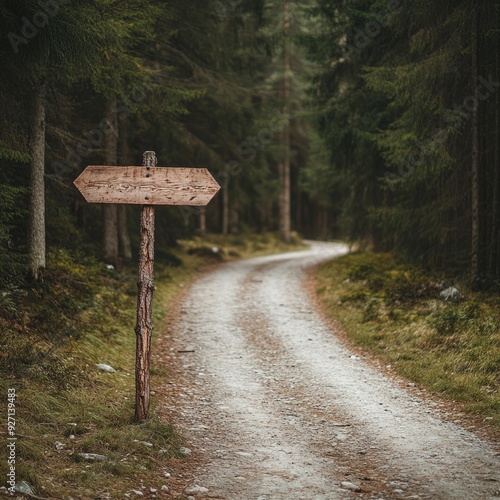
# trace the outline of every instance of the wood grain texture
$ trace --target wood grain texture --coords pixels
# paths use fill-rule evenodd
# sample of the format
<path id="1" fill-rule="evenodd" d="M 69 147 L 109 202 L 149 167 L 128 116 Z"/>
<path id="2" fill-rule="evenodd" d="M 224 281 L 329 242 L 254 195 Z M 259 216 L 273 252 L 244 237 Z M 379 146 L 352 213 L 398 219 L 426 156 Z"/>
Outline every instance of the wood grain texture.
<path id="1" fill-rule="evenodd" d="M 143 166 L 88 166 L 73 183 L 89 203 L 110 203 L 190 206 L 206 206 L 219 190 L 220 186 L 206 168 L 172 167 L 152 167 L 148 169 Z"/>
<path id="2" fill-rule="evenodd" d="M 153 317 L 152 313 L 154 286 L 154 258 L 155 226 L 155 207 L 151 205 L 143 205 L 140 218 L 140 236 L 138 282 L 137 319 L 135 330 L 136 336 L 136 367 L 135 371 L 136 385 L 135 410 L 135 418 L 138 422 L 146 420 L 149 414 L 150 394 L 150 372 L 151 340 L 153 329 Z M 146 151 L 143 155 L 143 166 L 149 171 L 156 166 L 157 162 L 155 151 Z"/>
<path id="3" fill-rule="evenodd" d="M 154 289 L 154 256 L 155 206 L 146 205 L 142 207 L 140 219 L 140 235 L 137 308 L 137 320 L 135 328 L 136 338 L 136 367 L 135 371 L 136 381 L 135 414 L 136 421 L 142 421 L 148 419 L 150 399 L 150 374 L 151 340 L 153 329 L 153 321 L 152 308 Z"/>

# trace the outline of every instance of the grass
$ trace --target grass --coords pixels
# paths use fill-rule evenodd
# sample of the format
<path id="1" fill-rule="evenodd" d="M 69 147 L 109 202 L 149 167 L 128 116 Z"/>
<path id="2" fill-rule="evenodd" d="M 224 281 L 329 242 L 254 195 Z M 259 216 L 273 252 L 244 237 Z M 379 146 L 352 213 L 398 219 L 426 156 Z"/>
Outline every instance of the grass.
<path id="1" fill-rule="evenodd" d="M 264 255 L 272 253 L 277 253 L 306 248 L 302 243 L 300 238 L 296 233 L 292 232 L 291 242 L 288 244 L 278 238 L 272 233 L 254 234 L 250 234 L 243 237 L 240 235 L 228 235 L 226 236 L 214 234 L 206 238 L 197 237 L 187 241 L 180 242 L 189 254 L 209 256 L 215 260 L 222 260 L 230 258 L 246 257 Z"/>
<path id="2" fill-rule="evenodd" d="M 439 299 L 439 292 L 446 286 L 440 277 L 430 276 L 417 269 L 401 264 L 388 254 L 353 253 L 319 267 L 316 275 L 317 291 L 329 315 L 339 321 L 349 339 L 359 346 L 375 354 L 403 376 L 448 399 L 459 403 L 463 410 L 481 417 L 492 426 L 497 434 L 500 430 L 500 303 L 497 295 L 462 291 L 462 300 L 455 303 L 444 302 Z"/>
<path id="3" fill-rule="evenodd" d="M 111 498 L 121 498 L 132 489 L 140 489 L 142 483 L 160 489 L 162 485 L 161 473 L 171 460 L 182 459 L 180 448 L 182 438 L 171 424 L 160 420 L 156 408 L 159 403 L 153 394 L 149 421 L 139 424 L 133 422 L 134 406 L 135 326 L 137 268 L 133 265 L 117 272 L 94 260 L 62 250 L 51 252 L 43 281 L 30 287 L 10 286 L 0 292 L 0 384 L 2 421 L 6 421 L 8 388 L 16 389 L 16 480 L 28 482 L 38 496 L 50 498 L 98 498 L 99 492 L 109 491 Z M 249 235 L 245 237 L 231 237 L 226 240 L 216 236 L 182 242 L 179 248 L 172 251 L 157 250 L 154 322 L 158 327 L 184 285 L 189 283 L 207 263 L 250 255 L 297 249 L 297 245 L 283 245 L 274 235 Z M 151 372 L 153 387 L 167 384 L 169 377 L 168 367 L 156 365 L 153 355 Z M 79 453 L 95 453 L 107 457 L 103 462 L 82 460 Z M 109 364 L 116 369 L 115 373 L 102 372 L 95 363 Z M 6 478 L 8 461 L 1 459 L 0 474 Z"/>
<path id="4" fill-rule="evenodd" d="M 156 419 L 153 405 L 152 420 L 140 425 L 133 423 L 135 335 L 133 331 L 135 300 L 129 285 L 137 280 L 131 268 L 119 274 L 94 261 L 76 258 L 62 251 L 51 254 L 44 282 L 33 289 L 21 291 L 1 317 L 2 371 L 1 392 L 6 395 L 9 387 L 16 388 L 16 475 L 18 481 L 26 480 L 40 496 L 55 498 L 96 498 L 98 491 L 109 491 L 113 498 L 123 498 L 123 494 L 133 488 L 140 488 L 139 476 L 159 487 L 157 477 L 148 477 L 148 471 L 159 468 L 155 463 L 179 456 L 179 439 L 173 427 Z M 160 275 L 170 273 L 178 280 L 188 280 L 187 268 L 167 268 L 159 265 Z M 171 287 L 161 284 L 157 295 L 158 311 L 163 311 Z M 79 459 L 78 453 L 95 453 L 107 456 L 105 462 L 90 462 Z M 116 373 L 105 373 L 96 368 L 95 363 L 109 364 L 116 369 Z M 0 472 L 4 478 L 6 463 L 4 459 L 0 465 Z M 140 441 L 153 443 L 153 447 L 138 445 Z M 65 446 L 56 450 L 56 442 Z"/>

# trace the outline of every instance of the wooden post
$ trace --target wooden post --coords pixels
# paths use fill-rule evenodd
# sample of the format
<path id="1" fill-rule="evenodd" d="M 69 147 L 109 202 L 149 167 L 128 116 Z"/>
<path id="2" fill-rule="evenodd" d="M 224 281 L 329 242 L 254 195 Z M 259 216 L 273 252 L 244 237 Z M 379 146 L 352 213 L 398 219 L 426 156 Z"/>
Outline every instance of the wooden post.
<path id="1" fill-rule="evenodd" d="M 135 327 L 136 339 L 136 382 L 135 417 L 136 421 L 142 421 L 148 418 L 150 398 L 150 364 L 151 338 L 153 330 L 152 315 L 152 302 L 154 290 L 154 240 L 155 210 L 154 206 L 145 204 L 142 208 L 140 218 L 140 237 L 138 285 L 137 323 Z M 151 167 L 155 167 L 157 162 L 155 152 L 148 151 L 143 154 L 144 177 L 150 177 L 149 171 Z M 147 202 L 148 197 L 144 197 Z"/>
<path id="2" fill-rule="evenodd" d="M 207 229 L 206 220 L 206 208 L 204 207 L 200 207 L 200 232 L 202 237 L 206 236 Z"/>
<path id="3" fill-rule="evenodd" d="M 89 203 L 125 204 L 142 204 L 140 219 L 140 234 L 138 288 L 137 321 L 135 328 L 136 338 L 136 375 L 135 419 L 139 422 L 148 419 L 150 395 L 150 362 L 151 340 L 153 328 L 152 319 L 152 302 L 154 290 L 154 247 L 155 205 L 186 206 L 194 206 L 205 207 L 221 188 L 206 168 L 168 167 L 158 167 L 155 152 L 148 151 L 143 154 L 143 166 L 88 166 L 73 183 Z"/>

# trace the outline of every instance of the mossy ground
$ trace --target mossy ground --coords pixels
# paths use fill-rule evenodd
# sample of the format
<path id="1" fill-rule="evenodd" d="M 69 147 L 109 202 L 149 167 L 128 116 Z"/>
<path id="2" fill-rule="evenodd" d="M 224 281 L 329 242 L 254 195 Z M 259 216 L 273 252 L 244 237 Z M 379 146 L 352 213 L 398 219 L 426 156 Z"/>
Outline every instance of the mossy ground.
<path id="1" fill-rule="evenodd" d="M 140 424 L 134 423 L 134 374 L 135 358 L 136 266 L 130 265 L 118 272 L 91 258 L 59 250 L 51 252 L 43 280 L 30 286 L 11 286 L 0 296 L 0 383 L 2 420 L 6 431 L 8 388 L 16 389 L 16 479 L 28 481 L 38 496 L 52 498 L 98 498 L 100 492 L 109 492 L 112 498 L 124 498 L 124 494 L 145 485 L 159 489 L 163 485 L 161 472 L 170 460 L 183 459 L 180 450 L 181 439 L 173 426 L 159 418 L 158 403 L 153 394 L 149 421 Z M 159 249 L 157 253 L 154 322 L 158 327 L 184 285 L 189 283 L 207 263 L 242 256 L 296 249 L 298 244 L 286 245 L 272 234 L 224 238 L 216 236 L 186 241 L 172 251 Z M 159 386 L 169 382 L 169 366 L 158 366 L 152 358 L 152 385 Z M 88 462 L 79 458 L 77 453 L 95 453 L 107 456 L 105 462 Z M 95 363 L 105 363 L 116 369 L 115 373 L 102 372 Z M 5 456 L 0 462 L 0 475 L 6 479 L 7 461 Z"/>
<path id="2" fill-rule="evenodd" d="M 474 293 L 459 286 L 464 296 L 458 303 L 443 302 L 438 295 L 445 285 L 440 277 L 426 275 L 421 271 L 398 262 L 389 254 L 354 253 L 319 266 L 316 275 L 317 292 L 329 315 L 339 321 L 349 339 L 359 346 L 370 351 L 389 364 L 401 375 L 448 399 L 459 403 L 463 410 L 475 414 L 492 426 L 495 432 L 500 433 L 500 302 L 496 294 Z"/>

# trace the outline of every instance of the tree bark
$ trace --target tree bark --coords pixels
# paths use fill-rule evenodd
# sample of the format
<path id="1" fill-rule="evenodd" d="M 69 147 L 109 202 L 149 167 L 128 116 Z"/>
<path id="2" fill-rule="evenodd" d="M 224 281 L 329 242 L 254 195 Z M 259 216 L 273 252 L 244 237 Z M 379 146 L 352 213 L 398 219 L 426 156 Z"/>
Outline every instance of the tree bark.
<path id="1" fill-rule="evenodd" d="M 132 258 L 132 254 L 131 241 L 128 228 L 127 217 L 127 207 L 124 205 L 118 205 L 118 224 L 119 246 L 119 257 L 129 262 Z M 119 125 L 119 132 L 118 145 L 120 164 L 125 166 L 129 166 L 133 164 L 128 143 L 129 138 L 128 129 L 128 121 L 122 120 Z"/>
<path id="2" fill-rule="evenodd" d="M 291 149 L 290 138 L 290 104 L 291 82 L 290 73 L 291 69 L 290 58 L 290 27 L 289 4 L 286 0 L 284 4 L 285 20 L 285 62 L 284 85 L 284 111 L 286 122 L 284 129 L 284 156 L 282 178 L 280 188 L 282 190 L 280 218 L 281 234 L 284 241 L 290 242 L 291 237 L 290 233 L 291 229 L 291 207 L 290 164 Z"/>
<path id="3" fill-rule="evenodd" d="M 239 230 L 239 206 L 237 203 L 233 203 L 229 211 L 229 231 L 233 234 L 238 234 Z"/>
<path id="4" fill-rule="evenodd" d="M 285 169 L 283 161 L 279 161 L 278 166 L 279 190 L 279 230 L 280 234 L 283 239 L 285 238 L 286 229 L 285 216 L 286 211 L 285 192 L 284 188 L 285 184 Z M 285 141 L 284 136 L 282 141 Z"/>
<path id="5" fill-rule="evenodd" d="M 117 267 L 119 263 L 118 209 L 116 204 L 103 205 L 103 226 L 104 231 L 103 238 L 103 259 L 104 261 Z M 117 165 L 118 129 L 116 100 L 106 102 L 106 117 L 109 127 L 104 138 L 106 165 Z"/>
<path id="6" fill-rule="evenodd" d="M 499 269 L 500 236 L 499 219 L 499 199 L 500 177 L 500 96 L 497 91 L 495 98 L 495 120 L 494 143 L 493 187 L 492 204 L 491 229 L 489 264 L 489 272 L 491 276 L 498 277 Z M 496 49 L 495 62 L 496 80 L 500 79 L 500 50 L 499 37 L 497 33 L 497 38 L 494 43 L 494 48 Z"/>
<path id="7" fill-rule="evenodd" d="M 45 184 L 44 180 L 45 170 L 45 103 L 46 94 L 45 83 L 42 83 L 35 86 L 33 92 L 33 102 L 31 130 L 31 168 L 30 191 L 30 239 L 31 271 L 34 279 L 38 279 L 40 275 L 40 271 L 46 267 L 46 245 L 45 222 Z"/>
<path id="8" fill-rule="evenodd" d="M 222 218 L 222 234 L 227 235 L 229 231 L 229 196 L 228 187 L 227 185 L 223 187 L 222 192 L 223 213 Z"/>
<path id="9" fill-rule="evenodd" d="M 480 274 L 480 207 L 479 150 L 479 103 L 476 98 L 472 111 L 471 127 L 472 143 L 471 168 L 471 182 L 472 186 L 471 199 L 471 210 L 472 214 L 471 229 L 471 283 L 475 287 L 479 284 Z M 478 0 L 474 0 L 473 5 L 473 17 L 471 39 L 471 84 L 474 89 L 479 75 L 478 64 L 478 32 L 479 10 Z"/>
<path id="10" fill-rule="evenodd" d="M 153 330 L 152 315 L 152 304 L 154 289 L 154 245 L 155 211 L 154 206 L 144 205 L 141 210 L 140 221 L 140 237 L 138 283 L 137 321 L 135 329 L 136 337 L 136 370 L 135 377 L 136 383 L 135 406 L 135 419 L 139 422 L 148 419 L 150 399 L 150 365 L 151 339 Z M 154 152 L 149 151 L 144 153 L 143 166 L 147 169 L 156 166 L 156 157 Z"/>
<path id="11" fill-rule="evenodd" d="M 130 261 L 132 258 L 132 254 L 131 241 L 128 229 L 127 205 L 117 205 L 118 216 L 118 224 L 119 246 L 119 257 L 126 261 Z"/>
<path id="12" fill-rule="evenodd" d="M 201 236 L 205 237 L 206 235 L 207 230 L 206 221 L 206 207 L 200 207 L 200 220 L 199 218 L 200 224 L 200 230 Z"/>

